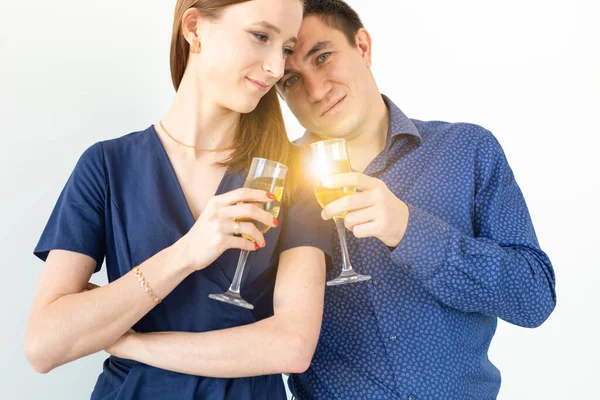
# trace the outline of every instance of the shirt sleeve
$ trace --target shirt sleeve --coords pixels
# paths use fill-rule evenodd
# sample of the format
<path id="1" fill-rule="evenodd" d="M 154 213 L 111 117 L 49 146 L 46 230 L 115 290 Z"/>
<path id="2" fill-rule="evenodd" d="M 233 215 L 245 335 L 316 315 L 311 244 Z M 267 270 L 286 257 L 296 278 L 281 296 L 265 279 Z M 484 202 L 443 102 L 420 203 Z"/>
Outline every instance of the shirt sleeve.
<path id="1" fill-rule="evenodd" d="M 550 314 L 556 305 L 555 280 L 553 268 L 549 259 L 539 246 L 526 203 L 500 146 L 491 133 L 479 144 L 476 163 L 475 211 L 473 217 L 474 237 L 468 236 L 436 216 L 419 207 L 409 204 L 409 220 L 405 235 L 398 247 L 391 252 L 391 257 L 396 264 L 410 268 L 412 274 L 423 282 L 430 292 L 445 304 L 465 312 L 477 312 L 499 317 L 511 323 L 526 327 L 538 327 Z"/>
<path id="2" fill-rule="evenodd" d="M 330 257 L 332 253 L 332 227 L 329 221 L 326 221 L 321 218 L 321 208 L 315 197 L 312 184 L 306 177 L 299 179 L 299 184 L 295 195 L 287 210 L 286 216 L 282 222 L 282 229 L 279 240 L 278 247 L 279 253 L 295 247 L 308 246 L 315 247 L 321 250 Z M 300 155 L 297 168 L 302 168 L 302 172 L 307 171 L 309 161 L 309 154 L 303 150 L 298 150 Z"/>
<path id="3" fill-rule="evenodd" d="M 80 158 L 60 195 L 37 245 L 34 250 L 34 254 L 42 260 L 45 261 L 50 251 L 56 249 L 67 250 L 87 255 L 96 260 L 95 272 L 100 270 L 105 254 L 105 218 L 106 178 L 101 143 L 97 143 L 85 151 Z"/>

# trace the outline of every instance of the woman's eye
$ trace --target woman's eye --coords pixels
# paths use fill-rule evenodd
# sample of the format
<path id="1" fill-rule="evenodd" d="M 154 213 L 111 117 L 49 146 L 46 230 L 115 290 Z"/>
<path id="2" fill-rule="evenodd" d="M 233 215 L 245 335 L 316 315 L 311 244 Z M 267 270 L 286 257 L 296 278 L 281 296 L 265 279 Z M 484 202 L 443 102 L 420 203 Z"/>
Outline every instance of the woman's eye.
<path id="1" fill-rule="evenodd" d="M 263 42 L 267 42 L 268 40 L 268 36 L 266 34 L 258 33 L 253 33 L 254 36 L 259 40 Z"/>
<path id="2" fill-rule="evenodd" d="M 286 56 L 291 55 L 293 52 L 294 51 L 290 48 L 283 48 L 283 54 Z"/>

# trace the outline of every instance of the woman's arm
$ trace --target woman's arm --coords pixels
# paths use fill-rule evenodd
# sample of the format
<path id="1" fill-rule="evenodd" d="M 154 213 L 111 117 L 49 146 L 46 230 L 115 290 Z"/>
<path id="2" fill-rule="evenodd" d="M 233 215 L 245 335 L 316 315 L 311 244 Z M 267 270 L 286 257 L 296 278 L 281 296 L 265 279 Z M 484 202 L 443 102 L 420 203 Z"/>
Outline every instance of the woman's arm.
<path id="1" fill-rule="evenodd" d="M 91 257 L 80 253 L 62 250 L 51 250 L 47 259 L 27 325 L 25 339 L 25 354 L 36 371 L 45 373 L 63 364 L 106 348 L 117 340 L 155 306 L 153 299 L 140 285 L 134 273 L 130 272 L 106 286 L 90 291 L 83 292 L 97 262 Z M 144 262 L 139 266 L 145 278 L 159 298 L 163 298 L 193 271 L 205 268 L 226 250 L 230 248 L 256 250 L 254 242 L 233 235 L 234 220 L 252 219 L 274 227 L 273 215 L 253 204 L 240 204 L 272 201 L 265 191 L 242 188 L 211 198 L 202 214 L 188 233 L 172 246 L 163 250 Z M 240 232 L 252 237 L 256 243 L 264 243 L 264 237 L 251 222 L 242 222 L 240 226 Z"/>
<path id="2" fill-rule="evenodd" d="M 52 250 L 48 256 L 30 313 L 25 336 L 25 353 L 28 360 L 37 372 L 45 373 L 65 363 L 99 351 L 113 343 L 155 306 L 153 299 L 140 285 L 135 275 L 131 272 L 105 286 L 89 291 L 84 291 L 96 264 L 93 258 L 79 253 L 62 250 Z M 185 268 L 179 249 L 175 245 L 160 252 L 139 266 L 145 278 L 157 295 L 161 298 L 170 292 L 192 271 Z"/>
<path id="3" fill-rule="evenodd" d="M 106 351 L 117 356 L 134 360 L 163 369 L 195 375 L 217 377 L 241 377 L 280 373 L 297 373 L 305 371 L 309 366 L 317 344 L 321 325 L 324 298 L 325 276 L 325 259 L 322 251 L 313 247 L 297 247 L 281 253 L 274 294 L 274 315 L 266 319 L 244 326 L 202 333 L 169 332 L 142 334 L 134 333 L 126 335 Z"/>

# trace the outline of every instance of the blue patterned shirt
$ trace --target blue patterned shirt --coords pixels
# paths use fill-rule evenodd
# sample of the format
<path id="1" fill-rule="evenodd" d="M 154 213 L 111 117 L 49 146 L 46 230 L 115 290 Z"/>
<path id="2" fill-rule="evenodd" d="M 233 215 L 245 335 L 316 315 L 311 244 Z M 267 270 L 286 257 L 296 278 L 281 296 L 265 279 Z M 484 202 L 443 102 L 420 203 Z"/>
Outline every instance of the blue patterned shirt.
<path id="1" fill-rule="evenodd" d="M 499 318 L 522 327 L 537 327 L 548 317 L 555 305 L 555 278 L 550 261 L 538 243 L 525 201 L 499 144 L 490 132 L 478 126 L 464 123 L 428 122 L 409 119 L 384 95 L 390 120 L 386 146 L 363 173 L 382 180 L 397 197 L 408 204 L 410 213 L 405 236 L 397 248 L 391 250 L 376 238 L 357 239 L 347 231 L 350 257 L 357 272 L 372 275 L 371 281 L 326 288 L 323 324 L 319 342 L 311 365 L 306 373 L 290 376 L 290 390 L 298 399 L 404 399 L 477 400 L 496 399 L 500 386 L 500 372 L 488 359 L 488 349 Z M 333 268 L 328 273 L 328 279 L 335 278 L 341 271 L 340 246 L 335 238 Z M 305 144 L 319 139 L 308 132 L 299 142 Z"/>

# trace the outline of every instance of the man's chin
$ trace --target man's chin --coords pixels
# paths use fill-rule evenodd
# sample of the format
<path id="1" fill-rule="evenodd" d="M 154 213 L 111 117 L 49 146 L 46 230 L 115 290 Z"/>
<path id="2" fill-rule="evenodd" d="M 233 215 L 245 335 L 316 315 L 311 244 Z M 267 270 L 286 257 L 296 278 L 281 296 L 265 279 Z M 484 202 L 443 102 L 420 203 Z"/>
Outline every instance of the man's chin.
<path id="1" fill-rule="evenodd" d="M 352 131 L 350 128 L 350 126 L 344 118 L 340 118 L 340 119 L 329 121 L 325 124 L 314 125 L 313 128 L 308 131 L 312 132 L 325 139 L 344 139 L 351 135 Z"/>

